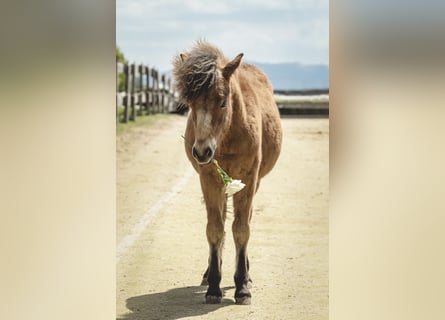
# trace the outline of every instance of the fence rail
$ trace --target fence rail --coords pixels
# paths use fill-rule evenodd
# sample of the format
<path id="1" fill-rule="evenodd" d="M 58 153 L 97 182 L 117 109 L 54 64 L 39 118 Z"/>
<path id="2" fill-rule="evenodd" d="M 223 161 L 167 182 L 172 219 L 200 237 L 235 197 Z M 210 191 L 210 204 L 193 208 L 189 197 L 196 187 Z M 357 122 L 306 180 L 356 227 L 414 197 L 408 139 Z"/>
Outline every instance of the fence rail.
<path id="1" fill-rule="evenodd" d="M 117 123 L 121 122 L 125 123 L 129 121 L 135 121 L 137 116 L 158 113 L 167 113 L 176 111 L 177 105 L 177 101 L 174 88 L 172 84 L 172 80 L 163 74 L 161 75 L 159 71 L 144 64 L 124 64 L 117 61 L 116 68 L 116 119 Z M 119 88 L 120 79 L 122 79 L 124 84 L 124 88 Z M 123 114 L 120 115 L 119 108 L 123 106 Z M 124 74 L 123 79 L 119 75 Z"/>

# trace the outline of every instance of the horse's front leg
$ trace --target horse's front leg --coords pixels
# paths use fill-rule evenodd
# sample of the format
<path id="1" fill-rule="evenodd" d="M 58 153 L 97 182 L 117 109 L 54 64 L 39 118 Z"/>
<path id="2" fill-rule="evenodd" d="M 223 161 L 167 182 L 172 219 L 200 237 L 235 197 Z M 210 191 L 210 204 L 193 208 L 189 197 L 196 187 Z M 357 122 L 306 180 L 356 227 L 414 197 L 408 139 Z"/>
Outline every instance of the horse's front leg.
<path id="1" fill-rule="evenodd" d="M 207 211 L 207 222 L 206 233 L 209 246 L 209 264 L 205 275 L 207 279 L 208 287 L 206 295 L 206 303 L 220 303 L 222 298 L 222 292 L 220 288 L 222 260 L 222 252 L 224 241 L 224 228 L 226 203 L 227 199 L 223 189 L 220 184 L 216 183 L 207 176 L 201 175 L 201 184 Z"/>
<path id="2" fill-rule="evenodd" d="M 255 191 L 255 184 L 246 184 L 246 187 L 241 191 L 234 195 L 234 210 L 235 215 L 232 227 L 233 235 L 236 248 L 236 269 L 234 279 L 236 288 L 235 293 L 235 299 L 237 304 L 251 304 L 251 294 L 249 289 L 251 286 L 251 279 L 249 275 L 249 261 L 247 251 L 247 246 L 250 235 L 250 221 L 252 213 L 252 202 Z"/>
<path id="3" fill-rule="evenodd" d="M 208 277 L 209 271 L 209 267 L 208 265 L 202 277 L 201 286 L 208 286 L 209 284 L 207 279 Z M 227 205 L 227 201 L 225 198 L 224 202 L 223 215 L 223 223 L 224 223 L 226 219 Z M 223 239 L 225 239 L 225 231 L 224 234 Z"/>

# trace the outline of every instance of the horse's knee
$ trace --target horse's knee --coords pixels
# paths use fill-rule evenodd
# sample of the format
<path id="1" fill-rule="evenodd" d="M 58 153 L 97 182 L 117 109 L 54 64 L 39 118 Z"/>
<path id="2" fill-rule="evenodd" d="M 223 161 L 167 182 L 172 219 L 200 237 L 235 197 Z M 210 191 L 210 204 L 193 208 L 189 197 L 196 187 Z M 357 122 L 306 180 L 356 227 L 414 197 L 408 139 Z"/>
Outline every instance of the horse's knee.
<path id="1" fill-rule="evenodd" d="M 250 227 L 249 223 L 245 222 L 240 221 L 242 220 L 235 219 L 232 225 L 233 238 L 237 247 L 241 247 L 246 246 L 248 241 L 250 237 Z"/>
<path id="2" fill-rule="evenodd" d="M 206 231 L 208 242 L 212 245 L 220 246 L 224 241 L 225 234 L 224 229 L 224 224 L 222 223 L 218 223 L 210 222 L 210 220 L 207 224 Z"/>

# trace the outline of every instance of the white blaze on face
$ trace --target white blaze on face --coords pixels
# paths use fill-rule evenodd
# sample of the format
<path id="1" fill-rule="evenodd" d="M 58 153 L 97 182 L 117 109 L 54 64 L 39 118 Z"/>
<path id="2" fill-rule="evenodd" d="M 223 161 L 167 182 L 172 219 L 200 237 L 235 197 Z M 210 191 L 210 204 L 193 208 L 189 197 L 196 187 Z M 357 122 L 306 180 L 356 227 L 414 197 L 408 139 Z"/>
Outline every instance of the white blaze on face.
<path id="1" fill-rule="evenodd" d="M 209 148 L 214 152 L 217 146 L 216 140 L 213 135 L 212 118 L 212 113 L 209 111 L 198 109 L 195 114 L 195 141 L 193 146 L 198 154 L 203 155 L 207 152 L 207 148 Z"/>
<path id="2" fill-rule="evenodd" d="M 209 138 L 211 132 L 212 116 L 211 112 L 205 110 L 201 110 L 201 109 L 196 111 L 196 137 L 198 138 L 205 139 Z"/>

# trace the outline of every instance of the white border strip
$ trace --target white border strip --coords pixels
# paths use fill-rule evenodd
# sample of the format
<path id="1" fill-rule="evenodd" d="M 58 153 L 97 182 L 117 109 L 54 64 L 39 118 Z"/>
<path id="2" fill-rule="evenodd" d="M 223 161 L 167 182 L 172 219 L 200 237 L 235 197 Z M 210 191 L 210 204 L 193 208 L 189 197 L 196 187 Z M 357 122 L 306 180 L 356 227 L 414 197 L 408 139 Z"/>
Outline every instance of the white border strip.
<path id="1" fill-rule="evenodd" d="M 149 209 L 143 216 L 137 225 L 134 226 L 130 234 L 124 237 L 121 241 L 117 247 L 116 252 L 116 263 L 120 262 L 119 261 L 129 248 L 133 245 L 136 240 L 142 233 L 146 228 L 150 222 L 154 219 L 165 206 L 170 203 L 175 196 L 183 189 L 190 178 L 194 172 L 193 167 L 190 166 L 188 170 L 184 174 L 172 189 L 164 194 L 163 195 L 154 206 Z"/>

